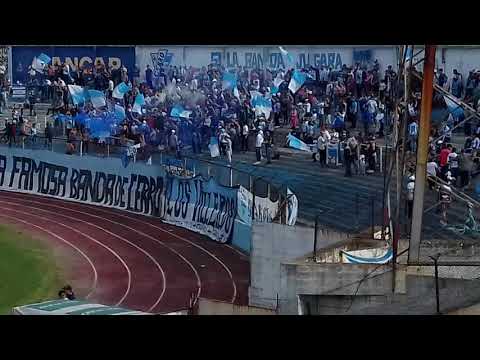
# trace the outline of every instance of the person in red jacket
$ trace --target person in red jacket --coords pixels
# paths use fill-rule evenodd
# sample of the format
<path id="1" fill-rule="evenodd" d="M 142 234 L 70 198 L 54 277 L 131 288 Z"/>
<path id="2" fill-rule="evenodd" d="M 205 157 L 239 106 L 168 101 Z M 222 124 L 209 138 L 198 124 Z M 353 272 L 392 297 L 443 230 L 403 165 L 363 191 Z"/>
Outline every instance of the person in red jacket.
<path id="1" fill-rule="evenodd" d="M 440 154 L 440 163 L 441 173 L 444 178 L 445 176 L 445 175 L 448 170 L 448 157 L 451 152 L 452 148 L 452 146 L 450 143 L 447 147 L 446 143 L 442 144 L 442 148 Z"/>
<path id="2" fill-rule="evenodd" d="M 291 113 L 290 121 L 292 130 L 293 129 L 296 129 L 298 126 L 298 122 L 299 122 L 297 110 L 294 108 Z"/>

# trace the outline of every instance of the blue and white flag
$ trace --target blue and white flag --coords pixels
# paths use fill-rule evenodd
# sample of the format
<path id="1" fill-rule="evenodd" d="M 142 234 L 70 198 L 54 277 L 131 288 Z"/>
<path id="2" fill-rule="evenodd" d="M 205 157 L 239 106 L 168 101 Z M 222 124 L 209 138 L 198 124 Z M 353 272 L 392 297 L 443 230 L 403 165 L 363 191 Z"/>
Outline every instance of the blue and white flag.
<path id="1" fill-rule="evenodd" d="M 344 262 L 348 263 L 361 264 L 385 264 L 393 259 L 393 250 L 390 248 L 386 249 L 367 249 L 355 251 L 351 251 L 347 252 L 345 251 L 341 251 Z"/>
<path id="2" fill-rule="evenodd" d="M 132 113 L 133 112 L 141 114 L 141 109 L 144 104 L 145 106 L 145 102 L 144 95 L 140 93 L 136 95 L 135 101 L 132 109 Z"/>
<path id="3" fill-rule="evenodd" d="M 233 90 L 233 93 L 235 97 L 239 100 L 240 100 L 240 94 L 237 86 L 235 86 Z"/>
<path id="4" fill-rule="evenodd" d="M 124 95 L 132 88 L 126 84 L 127 83 L 122 82 L 118 85 L 117 85 L 113 91 L 112 96 L 117 99 L 123 99 Z"/>
<path id="5" fill-rule="evenodd" d="M 278 93 L 279 91 L 279 89 L 280 85 L 285 81 L 282 78 L 278 77 L 276 77 L 273 81 L 273 85 L 271 89 L 271 94 L 274 95 Z"/>
<path id="6" fill-rule="evenodd" d="M 37 71 L 42 73 L 46 65 L 50 63 L 51 59 L 49 56 L 43 53 L 41 53 L 38 57 L 34 57 L 32 64 L 32 68 Z"/>
<path id="7" fill-rule="evenodd" d="M 298 199 L 294 193 L 288 188 L 287 189 L 287 206 L 286 211 L 287 225 L 292 226 L 294 226 L 296 222 L 297 218 L 298 210 Z"/>
<path id="8" fill-rule="evenodd" d="M 293 56 L 284 49 L 283 47 L 279 46 L 279 49 L 281 53 L 285 58 L 286 56 L 286 61 L 285 61 L 287 68 L 295 68 L 295 62 Z"/>
<path id="9" fill-rule="evenodd" d="M 407 46 L 405 61 L 410 61 L 410 59 L 411 59 L 413 55 L 413 51 L 411 46 Z"/>
<path id="10" fill-rule="evenodd" d="M 89 97 L 92 104 L 96 109 L 101 108 L 106 106 L 106 102 L 104 93 L 100 91 L 96 90 L 88 90 Z"/>
<path id="11" fill-rule="evenodd" d="M 114 112 L 115 116 L 115 117 L 118 121 L 122 121 L 124 120 L 126 116 L 125 114 L 125 110 L 122 106 L 115 104 Z"/>
<path id="12" fill-rule="evenodd" d="M 452 115 L 453 116 L 457 118 L 462 117 L 464 114 L 464 109 L 448 97 L 444 95 L 444 100 L 448 108 L 448 110 Z"/>
<path id="13" fill-rule="evenodd" d="M 222 87 L 224 90 L 233 89 L 236 87 L 237 87 L 237 78 L 236 74 L 228 72 L 224 72 L 222 82 Z"/>
<path id="14" fill-rule="evenodd" d="M 85 103 L 86 95 L 86 93 L 83 87 L 76 85 L 68 85 L 68 89 L 71 95 L 72 99 L 74 105 L 83 104 Z"/>
<path id="15" fill-rule="evenodd" d="M 292 76 L 288 87 L 290 91 L 295 94 L 298 90 L 302 87 L 306 80 L 306 74 L 298 70 L 295 70 Z"/>
<path id="16" fill-rule="evenodd" d="M 290 134 L 287 137 L 287 142 L 290 148 L 291 147 L 300 150 L 304 151 L 311 152 L 311 150 L 309 146 L 299 139 L 294 136 Z"/>
<path id="17" fill-rule="evenodd" d="M 178 106 L 173 107 L 171 111 L 170 116 L 173 117 L 178 118 L 176 117 L 187 118 L 187 120 L 192 112 L 193 111 L 188 111 L 184 109 L 181 105 L 176 105 Z"/>
<path id="18" fill-rule="evenodd" d="M 271 99 L 268 99 L 258 94 L 257 93 L 251 100 L 251 104 L 255 111 L 256 115 L 264 114 L 267 120 L 270 116 L 270 114 L 272 110 L 272 106 Z"/>
<path id="19" fill-rule="evenodd" d="M 283 79 L 277 76 L 273 81 L 273 85 L 278 88 L 284 81 Z"/>

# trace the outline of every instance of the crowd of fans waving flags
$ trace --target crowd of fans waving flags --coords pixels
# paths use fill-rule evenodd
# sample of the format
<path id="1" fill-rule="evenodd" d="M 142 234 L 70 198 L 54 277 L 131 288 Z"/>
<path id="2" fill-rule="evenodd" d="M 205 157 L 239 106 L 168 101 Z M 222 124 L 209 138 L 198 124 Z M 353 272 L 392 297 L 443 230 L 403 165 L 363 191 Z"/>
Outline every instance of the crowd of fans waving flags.
<path id="1" fill-rule="evenodd" d="M 264 116 L 268 120 L 272 111 L 272 96 L 278 95 L 282 86 L 295 94 L 303 85 L 310 75 L 305 71 L 294 69 L 294 59 L 283 47 L 279 48 L 291 73 L 287 86 L 284 70 L 279 70 L 269 87 L 259 86 L 253 89 L 239 84 L 237 71 L 222 69 L 220 85 L 213 78 L 211 88 L 189 85 L 174 79 L 168 79 L 162 89 L 158 89 L 154 97 L 148 84 L 136 84 L 129 80 L 119 82 L 113 89 L 103 90 L 93 89 L 73 83 L 67 85 L 70 99 L 76 109 L 54 117 L 56 124 L 67 122 L 71 122 L 82 129 L 82 133 L 86 131 L 90 139 L 95 139 L 99 142 L 106 142 L 109 138 L 117 136 L 123 127 L 135 127 L 136 133 L 142 136 L 141 147 L 148 145 L 158 146 L 162 142 L 157 138 L 161 136 L 155 126 L 145 120 L 146 115 L 161 115 L 167 123 L 173 123 L 172 128 L 178 130 L 178 143 L 189 146 L 192 142 L 192 133 L 199 132 L 204 125 L 208 98 L 213 94 L 216 98 L 221 97 L 226 102 L 236 101 L 239 106 L 248 103 L 256 117 Z M 43 53 L 33 59 L 32 68 L 41 73 L 50 64 L 52 59 Z M 214 132 L 222 129 L 224 116 L 219 120 L 213 121 L 214 116 L 206 116 L 211 118 L 209 137 L 213 140 Z M 133 144 L 129 144 L 130 149 L 124 150 L 126 155 L 136 153 L 132 149 Z M 134 99 L 133 103 L 126 103 L 126 97 L 133 95 Z M 203 111 L 202 117 L 196 116 Z M 128 165 L 128 159 L 123 163 Z M 223 114 L 223 109 L 219 111 Z"/>

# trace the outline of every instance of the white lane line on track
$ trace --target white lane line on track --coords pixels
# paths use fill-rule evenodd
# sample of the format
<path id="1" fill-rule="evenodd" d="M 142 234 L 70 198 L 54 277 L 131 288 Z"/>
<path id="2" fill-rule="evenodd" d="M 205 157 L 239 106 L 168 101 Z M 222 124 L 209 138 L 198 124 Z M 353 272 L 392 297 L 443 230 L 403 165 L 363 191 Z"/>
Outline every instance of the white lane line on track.
<path id="1" fill-rule="evenodd" d="M 226 246 L 236 253 L 244 258 L 249 259 L 249 256 L 243 253 L 234 247 L 228 244 L 225 244 L 225 246 Z"/>
<path id="2" fill-rule="evenodd" d="M 62 237 L 52 232 L 47 229 L 40 226 L 21 219 L 20 219 L 1 213 L 0 217 L 11 219 L 14 222 L 21 222 L 31 227 L 34 227 L 65 243 L 66 244 L 71 247 L 86 259 L 92 269 L 94 277 L 93 282 L 91 286 L 90 292 L 85 296 L 87 300 L 94 292 L 96 288 L 98 279 L 98 274 L 94 264 L 88 256 L 80 249 Z"/>
<path id="3" fill-rule="evenodd" d="M 22 204 L 14 203 L 9 202 L 4 200 L 0 200 L 0 203 L 3 202 L 14 205 L 19 205 L 28 208 L 34 209 L 64 217 L 71 220 L 84 223 L 91 226 L 95 227 L 129 244 L 137 249 L 147 256 L 157 267 L 161 271 L 163 281 L 162 285 L 162 291 L 155 303 L 146 311 L 148 312 L 152 311 L 160 302 L 164 295 L 167 287 L 166 282 L 166 276 L 164 271 L 160 264 L 146 251 L 130 241 L 99 226 L 90 222 L 71 217 L 66 215 L 43 209 L 38 207 L 30 206 L 26 206 Z M 128 270 L 129 280 L 127 292 L 121 300 L 116 306 L 120 305 L 124 301 L 128 294 L 130 290 L 131 284 L 131 275 L 130 270 Z M 62 224 L 64 226 L 84 235 L 88 237 L 88 236 L 66 225 Z M 53 207 L 62 208 L 66 210 L 71 210 L 67 208 L 49 205 Z M 41 204 L 41 203 L 35 201 L 31 201 L 27 200 L 27 202 L 31 202 Z M 99 243 L 103 246 L 109 249 L 108 247 L 100 242 Z M 123 260 L 121 260 L 124 265 L 128 267 Z M 96 242 L 96 239 L 91 238 Z M 76 211 L 80 213 L 82 212 Z M 120 257 L 117 258 L 121 259 Z"/>
<path id="4" fill-rule="evenodd" d="M 231 272 L 227 265 L 215 255 L 208 250 L 197 244 L 181 236 L 150 223 L 136 218 L 115 212 L 109 212 L 106 207 L 87 205 L 82 203 L 71 201 L 72 205 L 83 207 L 87 209 L 96 209 L 94 210 L 108 215 L 112 214 L 144 224 L 148 225 L 154 228 L 177 238 L 199 249 L 210 256 L 222 266 L 229 276 L 233 286 L 233 295 L 231 302 L 233 304 L 236 299 L 237 295 L 237 288 Z M 17 192 L 11 192 L 5 191 L 4 194 L 12 193 L 16 194 L 20 194 L 20 196 L 38 199 L 42 195 L 34 195 Z M 69 208 L 51 204 L 47 204 L 50 206 L 75 212 L 84 214 L 86 213 Z M 68 201 L 47 196 L 48 199 L 56 200 L 55 203 L 62 201 L 64 203 Z M 42 204 L 41 202 L 30 200 L 26 200 L 35 203 Z M 87 214 L 94 217 L 96 215 Z M 2 193 L 0 190 L 0 196 Z M 13 196 L 15 198 L 19 197 Z"/>
<path id="5" fill-rule="evenodd" d="M 14 212 L 18 212 L 27 215 L 32 216 L 45 221 L 53 222 L 57 224 L 73 231 L 103 247 L 113 254 L 122 264 L 126 270 L 128 277 L 127 288 L 122 298 L 114 305 L 117 306 L 123 302 L 130 292 L 131 288 L 131 271 L 130 269 L 121 256 L 112 249 L 106 245 L 92 237 L 70 226 L 53 219 L 51 219 L 39 216 L 39 215 L 21 211 L 20 210 L 3 207 L 1 209 L 9 210 Z M 77 219 L 53 212 L 34 207 L 26 206 L 21 204 L 8 202 L 0 199 L 0 203 L 6 203 L 12 205 L 18 205 L 27 208 L 38 210 L 49 213 L 64 217 L 71 220 L 77 220 Z"/>
<path id="6" fill-rule="evenodd" d="M 200 297 L 202 285 L 199 273 L 193 264 L 181 254 L 176 250 L 168 246 L 161 241 L 151 236 L 131 227 L 121 223 L 116 222 L 107 218 L 86 213 L 82 213 L 82 214 L 90 216 L 101 219 L 101 220 L 109 222 L 118 226 L 122 226 L 123 227 L 134 233 L 137 233 L 159 244 L 167 249 L 171 251 L 175 254 L 191 268 L 196 277 L 197 293 L 197 297 Z M 39 203 L 34 201 L 28 200 L 24 202 L 33 203 Z M 47 204 L 47 206 L 58 207 L 57 205 Z M 68 210 L 77 212 L 77 211 L 67 208 L 62 208 Z"/>

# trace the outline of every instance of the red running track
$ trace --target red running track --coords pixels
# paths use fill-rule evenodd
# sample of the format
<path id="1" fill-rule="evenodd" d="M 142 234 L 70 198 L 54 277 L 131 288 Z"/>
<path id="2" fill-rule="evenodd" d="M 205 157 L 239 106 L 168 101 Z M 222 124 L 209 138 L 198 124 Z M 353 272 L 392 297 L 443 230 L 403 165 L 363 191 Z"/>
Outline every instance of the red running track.
<path id="1" fill-rule="evenodd" d="M 77 288 L 78 295 L 103 304 L 114 305 L 155 313 L 163 313 L 187 308 L 192 291 L 202 297 L 244 305 L 248 304 L 249 266 L 248 256 L 228 245 L 220 244 L 188 230 L 163 223 L 158 219 L 110 208 L 62 200 L 50 197 L 4 191 L 0 191 L 0 221 L 17 224 L 30 231 L 43 234 L 56 246 L 69 248 L 72 263 L 76 264 L 72 286 Z M 75 278 L 82 287 L 75 286 Z"/>

